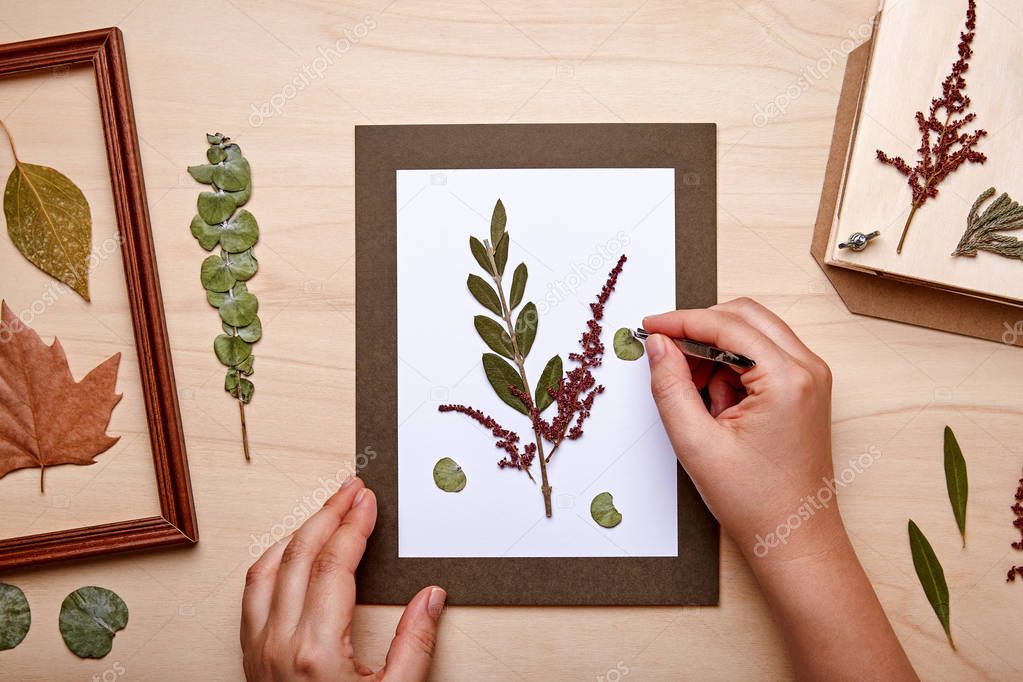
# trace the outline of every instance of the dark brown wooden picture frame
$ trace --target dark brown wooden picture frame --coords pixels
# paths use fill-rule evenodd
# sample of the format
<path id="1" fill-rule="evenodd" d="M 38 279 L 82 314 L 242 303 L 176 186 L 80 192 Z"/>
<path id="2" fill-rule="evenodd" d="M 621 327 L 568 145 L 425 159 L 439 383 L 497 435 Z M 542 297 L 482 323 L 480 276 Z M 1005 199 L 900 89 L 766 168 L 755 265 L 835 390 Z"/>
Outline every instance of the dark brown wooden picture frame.
<path id="1" fill-rule="evenodd" d="M 0 540 L 0 570 L 35 565 L 47 562 L 198 542 L 198 531 L 156 262 L 122 35 L 118 28 L 109 28 L 0 45 L 0 78 L 28 72 L 90 65 L 94 70 L 127 288 L 161 510 L 161 515 Z"/>

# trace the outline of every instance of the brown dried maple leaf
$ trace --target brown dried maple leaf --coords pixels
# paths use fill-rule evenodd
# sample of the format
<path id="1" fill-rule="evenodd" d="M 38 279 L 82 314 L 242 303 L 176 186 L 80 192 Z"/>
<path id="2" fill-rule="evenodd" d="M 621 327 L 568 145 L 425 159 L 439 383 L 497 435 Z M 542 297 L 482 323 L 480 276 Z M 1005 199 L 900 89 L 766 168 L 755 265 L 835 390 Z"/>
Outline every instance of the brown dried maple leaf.
<path id="1" fill-rule="evenodd" d="M 37 333 L 22 322 L 4 302 L 0 306 L 0 479 L 13 470 L 40 467 L 40 491 L 44 491 L 45 467 L 65 464 L 88 465 L 120 439 L 106 434 L 112 410 L 123 396 L 114 393 L 120 357 L 118 352 L 90 371 L 81 382 L 75 382 L 60 342 L 56 338 L 50 346 L 45 345 Z"/>

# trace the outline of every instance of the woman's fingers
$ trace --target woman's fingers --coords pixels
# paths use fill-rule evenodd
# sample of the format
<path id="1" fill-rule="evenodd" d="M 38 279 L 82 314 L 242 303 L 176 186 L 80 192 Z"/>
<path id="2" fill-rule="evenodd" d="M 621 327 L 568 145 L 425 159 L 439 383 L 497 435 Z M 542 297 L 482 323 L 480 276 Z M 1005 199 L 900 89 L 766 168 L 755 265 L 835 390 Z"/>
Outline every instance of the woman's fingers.
<path id="1" fill-rule="evenodd" d="M 708 380 L 707 392 L 711 402 L 711 415 L 716 418 L 729 408 L 737 404 L 746 396 L 740 377 L 730 367 L 719 364 Z"/>
<path id="2" fill-rule="evenodd" d="M 446 600 L 446 592 L 439 587 L 431 586 L 422 590 L 410 601 L 403 614 L 396 629 L 396 634 L 387 655 L 382 677 L 386 680 L 423 680 L 427 679 L 436 643 L 438 622 Z"/>
<path id="3" fill-rule="evenodd" d="M 275 584 L 282 555 L 287 543 L 287 539 L 282 539 L 269 547 L 257 561 L 248 569 L 243 595 L 242 606 L 241 633 L 243 648 L 246 642 L 256 637 L 267 623 Z"/>
<path id="4" fill-rule="evenodd" d="M 801 361 L 805 361 L 816 357 L 781 318 L 764 306 L 749 298 L 738 298 L 712 307 L 711 310 L 720 310 L 734 314 L 756 328 L 769 338 L 775 341 L 782 349 L 795 358 Z"/>
<path id="5" fill-rule="evenodd" d="M 670 312 L 645 318 L 642 324 L 647 331 L 675 338 L 686 338 L 715 346 L 750 357 L 760 366 L 769 372 L 776 368 L 781 368 L 792 362 L 792 358 L 761 331 L 747 321 L 732 313 L 713 309 L 693 309 Z"/>
<path id="6" fill-rule="evenodd" d="M 307 590 L 300 625 L 308 636 L 333 642 L 337 640 L 338 633 L 342 632 L 350 625 L 355 605 L 356 591 L 354 572 L 363 556 L 368 538 L 375 526 L 377 509 L 375 495 L 370 489 L 362 488 L 356 495 L 350 509 L 311 565 Z"/>
<path id="7" fill-rule="evenodd" d="M 365 487 L 360 479 L 353 477 L 346 481 L 334 495 L 294 533 L 283 552 L 276 580 L 270 614 L 270 621 L 284 632 L 293 631 L 300 619 L 313 564 L 323 547 L 338 528 L 351 507 L 357 493 Z"/>

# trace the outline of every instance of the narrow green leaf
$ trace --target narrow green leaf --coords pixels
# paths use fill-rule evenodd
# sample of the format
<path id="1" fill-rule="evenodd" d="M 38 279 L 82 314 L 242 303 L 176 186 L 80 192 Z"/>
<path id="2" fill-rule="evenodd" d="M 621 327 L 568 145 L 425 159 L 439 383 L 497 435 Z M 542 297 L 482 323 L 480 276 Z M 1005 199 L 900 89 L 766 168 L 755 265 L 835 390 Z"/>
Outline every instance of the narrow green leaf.
<path id="1" fill-rule="evenodd" d="M 515 269 L 510 290 L 510 299 L 509 304 L 512 309 L 516 308 L 522 300 L 528 276 L 528 271 L 525 263 L 520 263 Z"/>
<path id="2" fill-rule="evenodd" d="M 511 339 L 505 329 L 498 323 L 492 319 L 482 315 L 474 316 L 474 325 L 480 336 L 489 348 L 495 352 L 500 354 L 507 358 L 514 360 L 514 352 L 512 346 Z"/>
<path id="3" fill-rule="evenodd" d="M 521 378 L 516 370 L 507 362 L 497 355 L 488 353 L 483 355 L 482 360 L 486 376 L 498 397 L 511 407 L 524 414 L 529 415 L 529 409 L 519 398 L 512 393 L 509 387 L 514 386 L 524 393 L 524 388 Z"/>
<path id="4" fill-rule="evenodd" d="M 115 634 L 127 626 L 129 615 L 125 602 L 115 593 L 102 587 L 88 586 L 77 589 L 66 597 L 61 606 L 59 618 L 59 629 L 66 645 L 79 658 L 102 658 L 110 652 Z"/>
<path id="5" fill-rule="evenodd" d="M 602 492 L 593 498 L 590 508 L 591 516 L 597 524 L 605 528 L 612 528 L 618 525 L 622 520 L 622 515 L 615 507 L 613 503 L 613 496 L 608 492 Z"/>
<path id="6" fill-rule="evenodd" d="M 222 334 L 217 336 L 214 342 L 214 350 L 217 357 L 224 366 L 232 367 L 241 363 L 248 359 L 251 354 L 251 346 L 239 337 Z"/>
<path id="7" fill-rule="evenodd" d="M 507 262 L 509 245 L 509 237 L 506 232 L 497 244 L 494 255 L 494 260 L 497 267 L 498 275 L 502 275 L 504 272 L 505 266 Z"/>
<path id="8" fill-rule="evenodd" d="M 29 604 L 22 590 L 16 586 L 3 583 L 0 583 L 0 651 L 12 649 L 20 644 L 26 636 L 31 626 L 31 613 Z"/>
<path id="9" fill-rule="evenodd" d="M 491 244 L 496 248 L 505 233 L 507 218 L 505 208 L 501 200 L 497 199 L 492 215 L 490 234 L 491 238 Z"/>
<path id="10" fill-rule="evenodd" d="M 925 594 L 944 630 L 950 645 L 955 651 L 955 647 L 950 630 L 950 610 L 949 593 L 943 570 L 930 544 L 913 520 L 908 521 L 908 531 L 911 551 L 914 567 Z"/>
<path id="11" fill-rule="evenodd" d="M 229 218 L 236 208 L 236 202 L 232 197 L 222 192 L 214 192 L 206 191 L 200 193 L 197 202 L 197 209 L 199 214 L 205 222 L 214 225 L 221 223 Z"/>
<path id="12" fill-rule="evenodd" d="M 500 301 L 498 295 L 493 288 L 487 282 L 477 275 L 469 274 L 467 282 L 467 287 L 478 302 L 496 315 L 501 316 L 502 312 Z"/>
<path id="13" fill-rule="evenodd" d="M 966 462 L 960 447 L 952 430 L 949 426 L 945 426 L 944 433 L 944 465 L 947 489 L 954 516 L 962 538 L 962 547 L 966 547 L 966 512 L 968 496 L 968 482 Z"/>
<path id="14" fill-rule="evenodd" d="M 470 236 L 469 241 L 470 249 L 473 256 L 482 269 L 489 274 L 494 275 L 486 248 L 482 242 L 475 237 Z"/>
<path id="15" fill-rule="evenodd" d="M 541 374 L 535 390 L 534 402 L 541 413 L 554 402 L 547 389 L 557 390 L 560 385 L 563 374 L 563 362 L 559 355 L 555 355 L 548 362 Z"/>
<path id="16" fill-rule="evenodd" d="M 433 476 L 435 483 L 439 489 L 449 493 L 455 493 L 459 492 L 465 488 L 467 480 L 465 473 L 462 469 L 455 461 L 448 457 L 444 457 L 437 462 L 433 470 Z"/>
<path id="17" fill-rule="evenodd" d="M 613 346 L 616 356 L 620 359 L 628 361 L 634 361 L 644 356 L 644 347 L 641 341 L 635 338 L 632 332 L 629 328 L 620 328 L 616 332 L 613 338 Z"/>
<path id="18" fill-rule="evenodd" d="M 531 301 L 524 305 L 517 318 L 514 327 L 517 348 L 523 358 L 527 357 L 535 339 L 538 325 L 538 312 L 536 307 Z"/>

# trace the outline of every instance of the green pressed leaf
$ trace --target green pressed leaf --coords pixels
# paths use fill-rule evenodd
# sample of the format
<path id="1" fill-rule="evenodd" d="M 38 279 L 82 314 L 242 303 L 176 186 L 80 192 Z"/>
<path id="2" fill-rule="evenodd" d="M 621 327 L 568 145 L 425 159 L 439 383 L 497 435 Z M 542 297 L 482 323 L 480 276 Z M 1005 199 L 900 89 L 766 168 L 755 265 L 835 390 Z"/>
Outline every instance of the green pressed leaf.
<path id="1" fill-rule="evenodd" d="M 439 460 L 435 465 L 433 471 L 433 476 L 436 486 L 445 492 L 454 493 L 459 492 L 465 488 L 467 480 L 466 476 L 461 467 L 451 458 L 446 457 Z"/>
<path id="2" fill-rule="evenodd" d="M 525 263 L 521 263 L 515 269 L 510 290 L 510 299 L 509 304 L 512 309 L 516 308 L 521 302 L 523 297 L 528 276 L 528 271 Z"/>
<path id="3" fill-rule="evenodd" d="M 493 269 L 490 263 L 486 248 L 480 240 L 474 237 L 470 236 L 469 241 L 470 249 L 473 256 L 479 265 L 489 274 L 494 275 Z"/>
<path id="4" fill-rule="evenodd" d="M 227 155 L 227 162 L 236 162 L 242 160 L 243 158 L 240 147 L 234 143 L 229 143 L 223 147 Z M 225 143 L 228 138 L 224 138 Z"/>
<path id="5" fill-rule="evenodd" d="M 259 235 L 259 229 L 255 218 L 247 209 L 241 209 L 221 227 L 220 242 L 223 249 L 229 253 L 239 253 L 249 249 L 257 242 Z"/>
<path id="6" fill-rule="evenodd" d="M 247 342 L 254 343 L 260 339 L 262 335 L 262 331 L 260 319 L 257 316 L 250 324 L 244 327 L 237 328 L 238 336 Z M 222 327 L 227 334 L 233 334 L 236 328 L 222 321 Z"/>
<path id="7" fill-rule="evenodd" d="M 954 516 L 961 535 L 963 548 L 966 546 L 966 512 L 968 496 L 968 482 L 966 462 L 956 438 L 951 428 L 947 425 L 944 430 L 944 465 L 947 489 Z"/>
<path id="8" fill-rule="evenodd" d="M 104 588 L 92 586 L 87 586 L 78 589 L 68 595 L 62 603 L 59 618 L 59 629 L 66 645 L 79 658 L 102 658 L 110 652 L 115 634 L 126 627 L 129 616 L 128 609 L 124 601 L 115 593 Z"/>
<path id="9" fill-rule="evenodd" d="M 212 182 L 214 166 L 210 164 L 204 164 L 200 165 L 187 167 L 188 173 L 197 181 L 205 184 L 209 184 Z"/>
<path id="10" fill-rule="evenodd" d="M 251 196 L 252 190 L 251 179 L 250 184 L 242 190 L 234 192 L 228 192 L 226 193 L 235 200 L 237 207 L 241 207 L 247 203 Z"/>
<path id="11" fill-rule="evenodd" d="M 219 146 L 209 147 L 207 151 L 207 158 L 210 164 L 217 164 L 226 159 L 228 154 Z"/>
<path id="12" fill-rule="evenodd" d="M 505 233 L 507 218 L 505 208 L 501 200 L 498 199 L 493 210 L 490 231 L 490 243 L 496 248 Z"/>
<path id="13" fill-rule="evenodd" d="M 955 649 L 950 630 L 950 610 L 949 593 L 943 570 L 930 544 L 913 520 L 908 521 L 908 532 L 912 558 L 915 570 L 924 592 L 943 628 L 951 647 Z"/>
<path id="14" fill-rule="evenodd" d="M 90 209 L 84 194 L 71 180 L 53 168 L 20 162 L 15 157 L 15 166 L 8 178 L 4 195 L 4 211 L 9 235 L 16 248 L 36 267 L 70 287 L 85 300 L 89 302 L 89 261 L 91 248 L 92 228 Z"/>
<path id="15" fill-rule="evenodd" d="M 513 408 L 529 416 L 529 410 L 522 400 L 513 394 L 509 387 L 514 386 L 520 391 L 524 392 L 524 387 L 521 378 L 516 370 L 507 362 L 498 355 L 488 353 L 483 355 L 482 360 L 487 379 L 500 399 Z"/>
<path id="16" fill-rule="evenodd" d="M 200 193 L 197 202 L 197 210 L 202 219 L 207 223 L 214 225 L 221 223 L 227 220 L 236 209 L 236 201 L 229 195 L 222 192 L 213 192 L 207 191 Z"/>
<path id="17" fill-rule="evenodd" d="M 211 255 L 204 260 L 201 266 L 200 277 L 203 287 L 209 291 L 218 292 L 227 292 L 235 285 L 237 280 L 231 271 L 228 265 L 221 256 L 215 255 Z"/>
<path id="18" fill-rule="evenodd" d="M 229 369 L 225 376 L 225 383 L 224 387 L 226 392 L 235 395 L 240 379 L 240 372 L 235 369 Z"/>
<path id="19" fill-rule="evenodd" d="M 254 385 L 249 379 L 242 378 L 240 381 L 240 392 L 235 396 L 240 399 L 242 403 L 247 404 L 251 401 L 254 393 Z"/>
<path id="20" fill-rule="evenodd" d="M 234 161 L 228 160 L 227 162 L 216 166 L 213 172 L 213 181 L 216 186 L 227 192 L 237 192 L 243 190 L 249 186 L 250 180 L 249 163 L 243 158 Z"/>
<path id="21" fill-rule="evenodd" d="M 228 268 L 236 280 L 243 281 L 250 279 L 258 270 L 258 263 L 250 249 L 239 253 L 229 253 L 224 257 Z"/>
<path id="22" fill-rule="evenodd" d="M 629 328 L 620 328 L 616 332 L 613 338 L 613 346 L 616 356 L 620 359 L 628 361 L 634 361 L 644 356 L 644 347 L 641 341 L 637 339 Z"/>
<path id="23" fill-rule="evenodd" d="M 212 250 L 219 242 L 220 238 L 220 227 L 206 223 L 200 215 L 196 215 L 192 220 L 190 228 L 192 234 L 198 241 L 203 248 L 208 251 Z"/>
<path id="24" fill-rule="evenodd" d="M 247 288 L 244 282 L 240 282 L 231 289 L 230 295 L 226 292 L 214 292 L 207 290 L 206 294 L 208 303 L 213 306 L 218 308 L 231 298 L 231 295 L 238 296 L 247 292 Z"/>
<path id="25" fill-rule="evenodd" d="M 218 145 L 222 143 L 225 139 L 223 135 L 219 133 L 213 134 L 207 134 L 206 137 L 208 143 L 212 145 Z"/>
<path id="26" fill-rule="evenodd" d="M 538 410 L 542 412 L 555 401 L 549 394 L 548 389 L 555 390 L 559 388 L 563 374 L 563 362 L 559 355 L 555 355 L 548 361 L 541 374 L 535 389 L 534 401 Z"/>
<path id="27" fill-rule="evenodd" d="M 239 363 L 233 367 L 243 374 L 243 375 L 248 376 L 253 373 L 254 356 L 250 355 L 250 356 L 240 363 Z"/>
<path id="28" fill-rule="evenodd" d="M 31 626 L 31 614 L 29 604 L 22 590 L 16 586 L 0 583 L 0 651 L 12 649 L 20 644 L 26 636 Z"/>
<path id="29" fill-rule="evenodd" d="M 493 288 L 487 282 L 477 275 L 469 274 L 467 281 L 467 286 L 475 299 L 486 308 L 498 316 L 502 315 L 502 311 L 500 301 L 498 295 Z"/>
<path id="30" fill-rule="evenodd" d="M 235 366 L 241 363 L 250 357 L 251 353 L 251 346 L 239 337 L 222 334 L 217 336 L 214 342 L 214 350 L 217 357 L 221 363 L 229 367 Z"/>
<path id="31" fill-rule="evenodd" d="M 507 262 L 509 245 L 509 238 L 506 232 L 495 248 L 494 259 L 497 269 L 499 275 L 503 274 Z"/>
<path id="32" fill-rule="evenodd" d="M 613 496 L 608 492 L 602 492 L 593 498 L 590 507 L 591 516 L 596 523 L 605 528 L 612 528 L 618 525 L 622 520 L 622 515 L 615 507 L 613 503 Z"/>
<path id="33" fill-rule="evenodd" d="M 233 327 L 244 327 L 252 323 L 256 318 L 258 310 L 258 299 L 253 294 L 244 293 L 237 296 L 233 296 L 219 305 L 219 310 L 222 320 Z"/>
<path id="34" fill-rule="evenodd" d="M 528 302 L 521 310 L 516 320 L 514 329 L 517 348 L 520 354 L 523 358 L 527 357 L 536 336 L 538 324 L 538 312 L 536 307 L 532 302 Z"/>
<path id="35" fill-rule="evenodd" d="M 492 319 L 482 315 L 474 316 L 474 326 L 482 339 L 490 349 L 510 359 L 514 359 L 514 352 L 512 346 L 511 339 L 505 329 L 498 323 Z"/>

